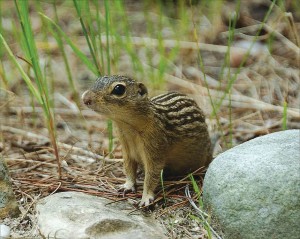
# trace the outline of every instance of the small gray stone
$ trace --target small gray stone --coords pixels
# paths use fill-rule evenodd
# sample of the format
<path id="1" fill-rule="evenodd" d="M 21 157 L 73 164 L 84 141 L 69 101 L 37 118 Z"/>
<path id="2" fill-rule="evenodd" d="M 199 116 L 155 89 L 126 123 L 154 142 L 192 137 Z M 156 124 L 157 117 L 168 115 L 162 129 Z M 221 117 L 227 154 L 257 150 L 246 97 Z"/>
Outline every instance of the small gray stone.
<path id="1" fill-rule="evenodd" d="M 280 239 L 284 238 L 293 239 L 300 239 L 300 233 L 300 138 L 300 130 L 288 130 L 259 137 L 231 149 L 216 157 L 209 167 L 204 180 L 203 191 L 203 195 L 204 205 L 211 214 L 215 225 L 224 238 L 247 239 L 270 239 Z"/>
<path id="2" fill-rule="evenodd" d="M 125 202 L 112 203 L 107 199 L 74 192 L 62 192 L 47 197 L 41 200 L 37 205 L 37 216 L 39 228 L 42 234 L 47 238 L 93 238 L 118 239 L 135 238 L 139 239 L 156 238 L 166 238 L 162 229 L 152 217 L 146 217 L 137 212 L 133 215 L 127 214 L 134 208 Z"/>

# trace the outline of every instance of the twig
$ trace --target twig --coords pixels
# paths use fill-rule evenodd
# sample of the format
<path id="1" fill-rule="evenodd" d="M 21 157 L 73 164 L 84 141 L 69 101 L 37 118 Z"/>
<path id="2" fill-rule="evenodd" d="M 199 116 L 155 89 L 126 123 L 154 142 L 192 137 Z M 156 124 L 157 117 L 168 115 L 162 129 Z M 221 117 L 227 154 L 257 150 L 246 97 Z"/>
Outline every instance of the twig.
<path id="1" fill-rule="evenodd" d="M 30 209 L 38 200 L 38 199 L 41 195 L 41 192 L 37 197 L 33 198 L 35 199 L 33 200 L 32 201 L 29 205 L 25 212 L 24 212 L 22 216 L 22 220 L 21 221 L 25 218 L 28 213 Z"/>
<path id="2" fill-rule="evenodd" d="M 205 218 L 206 217 L 209 215 L 199 209 L 195 204 L 191 197 L 189 189 L 189 185 L 187 183 L 185 190 L 186 197 L 187 197 L 190 203 L 196 211 L 197 213 L 201 218 L 214 234 L 218 239 L 222 239 L 217 233 L 209 224 Z"/>
<path id="3" fill-rule="evenodd" d="M 73 153 L 83 154 L 83 155 L 91 157 L 98 160 L 103 160 L 106 162 L 119 162 L 122 160 L 118 159 L 109 159 L 105 158 L 102 156 L 89 151 L 85 150 L 81 148 L 76 147 L 72 145 L 64 144 L 66 143 L 57 142 L 57 145 L 61 148 L 67 150 L 72 150 Z M 48 141 L 49 141 L 49 138 L 45 137 L 47 136 L 38 135 L 34 133 L 27 131 L 15 128 L 9 126 L 1 125 L 0 128 L 0 130 L 16 134 L 21 135 L 28 138 L 34 138 L 39 140 Z"/>
<path id="4" fill-rule="evenodd" d="M 61 187 L 62 183 L 60 182 L 58 182 L 58 186 L 55 188 L 56 189 L 52 191 L 49 195 L 49 196 L 53 194 Z"/>
<path id="5" fill-rule="evenodd" d="M 22 111 L 24 113 L 42 113 L 43 111 L 44 110 L 40 107 L 36 107 L 24 106 L 15 107 L 11 106 L 12 107 L 8 108 L 14 112 Z M 76 111 L 72 109 L 59 108 L 55 108 L 53 109 L 56 114 L 73 115 L 78 115 L 78 111 Z M 91 117 L 102 118 L 101 115 L 100 115 L 93 111 L 89 110 L 82 110 L 81 112 L 83 116 L 87 117 Z"/>
<path id="6" fill-rule="evenodd" d="M 77 114 L 80 112 L 80 111 L 75 103 L 74 103 L 66 98 L 66 97 L 59 93 L 55 93 L 55 98 L 56 98 L 60 101 Z"/>
<path id="7" fill-rule="evenodd" d="M 205 50 L 213 52 L 223 53 L 225 54 L 228 50 L 228 46 L 210 44 L 185 41 L 181 41 L 170 39 L 164 39 L 163 42 L 163 46 L 166 48 L 172 48 L 177 47 L 181 49 L 189 49 L 198 51 L 200 46 L 200 50 Z M 127 41 L 130 40 L 133 45 L 144 47 L 142 46 L 153 47 L 157 47 L 161 45 L 160 41 L 157 39 L 145 37 L 130 37 L 130 39 L 127 38 L 129 37 L 121 37 L 121 39 L 123 39 Z M 230 48 L 231 54 L 239 53 L 246 53 L 246 50 L 242 48 L 236 47 L 232 47 Z M 110 43 L 115 43 L 117 42 L 115 37 L 113 36 L 109 36 L 109 39 Z M 107 44 L 107 41 L 106 36 L 102 36 L 101 39 L 102 44 Z"/>
<path id="8" fill-rule="evenodd" d="M 252 109 L 260 110 L 265 111 L 276 111 L 282 113 L 283 113 L 284 109 L 283 106 L 279 106 L 273 105 L 244 95 L 232 94 L 234 95 L 230 95 L 231 99 L 225 99 L 223 100 L 223 104 L 228 106 L 231 105 L 232 107 Z M 202 94 L 207 95 L 207 89 L 204 87 L 199 85 L 179 78 L 168 74 L 165 74 L 165 78 L 167 82 L 178 85 L 185 88 L 193 90 L 195 92 Z M 300 116 L 299 109 L 293 108 L 288 108 L 287 113 L 294 117 L 299 118 Z M 216 90 L 210 89 L 210 94 L 215 98 L 222 98 L 223 94 L 224 93 Z"/>
<path id="9" fill-rule="evenodd" d="M 29 163 L 33 163 L 38 164 L 38 166 L 42 165 L 46 165 L 52 167 L 58 167 L 57 164 L 50 163 L 44 162 L 33 160 L 17 158 L 10 158 L 4 157 L 4 160 L 7 162 L 16 162 L 14 161 Z M 35 165 L 34 167 L 36 167 Z"/>

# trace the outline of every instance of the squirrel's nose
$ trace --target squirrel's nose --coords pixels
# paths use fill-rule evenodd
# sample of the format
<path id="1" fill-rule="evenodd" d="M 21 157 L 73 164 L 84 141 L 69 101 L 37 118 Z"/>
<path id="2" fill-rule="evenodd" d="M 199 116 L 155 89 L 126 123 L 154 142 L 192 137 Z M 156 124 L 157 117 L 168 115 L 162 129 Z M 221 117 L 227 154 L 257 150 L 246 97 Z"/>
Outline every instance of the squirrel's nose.
<path id="1" fill-rule="evenodd" d="M 92 94 L 94 94 L 90 91 L 89 90 L 85 91 L 82 95 L 82 100 L 84 104 L 88 106 L 92 104 Z"/>

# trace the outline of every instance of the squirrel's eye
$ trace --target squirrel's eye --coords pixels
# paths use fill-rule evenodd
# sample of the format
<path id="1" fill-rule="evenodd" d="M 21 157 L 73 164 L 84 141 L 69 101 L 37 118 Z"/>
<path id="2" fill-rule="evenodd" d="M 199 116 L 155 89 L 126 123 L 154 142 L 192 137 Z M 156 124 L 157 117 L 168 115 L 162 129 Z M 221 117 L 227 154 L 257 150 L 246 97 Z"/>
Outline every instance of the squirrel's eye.
<path id="1" fill-rule="evenodd" d="M 119 96 L 123 95 L 125 92 L 126 87 L 124 85 L 120 84 L 119 84 L 115 86 L 111 93 L 112 94 Z"/>

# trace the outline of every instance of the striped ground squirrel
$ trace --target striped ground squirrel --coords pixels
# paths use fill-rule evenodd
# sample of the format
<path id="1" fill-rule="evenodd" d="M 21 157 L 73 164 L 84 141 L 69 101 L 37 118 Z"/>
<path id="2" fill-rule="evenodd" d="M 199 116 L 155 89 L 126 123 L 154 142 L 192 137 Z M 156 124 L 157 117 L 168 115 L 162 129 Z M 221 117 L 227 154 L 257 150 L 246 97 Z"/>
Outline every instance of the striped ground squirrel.
<path id="1" fill-rule="evenodd" d="M 114 121 L 118 129 L 118 133 L 122 148 L 126 178 L 126 182 L 123 186 L 124 193 L 131 191 L 135 192 L 137 167 L 139 163 L 143 166 L 145 173 L 143 192 L 142 199 L 139 206 L 148 206 L 154 199 L 154 192 L 160 180 L 161 169 L 165 175 L 170 175 L 174 176 L 187 174 L 201 167 L 206 167 L 212 159 L 212 155 L 211 144 L 204 115 L 202 111 L 193 100 L 182 94 L 174 92 L 160 95 L 150 99 L 148 97 L 148 91 L 144 84 L 135 81 L 127 77 L 117 75 L 115 76 L 105 76 L 98 78 L 92 87 L 83 93 L 82 100 L 86 106 Z"/>

